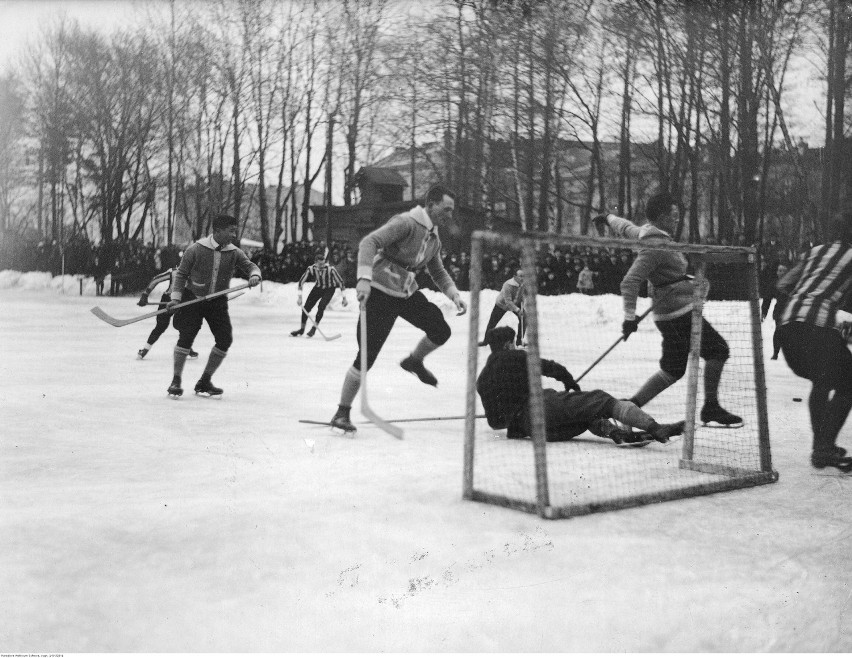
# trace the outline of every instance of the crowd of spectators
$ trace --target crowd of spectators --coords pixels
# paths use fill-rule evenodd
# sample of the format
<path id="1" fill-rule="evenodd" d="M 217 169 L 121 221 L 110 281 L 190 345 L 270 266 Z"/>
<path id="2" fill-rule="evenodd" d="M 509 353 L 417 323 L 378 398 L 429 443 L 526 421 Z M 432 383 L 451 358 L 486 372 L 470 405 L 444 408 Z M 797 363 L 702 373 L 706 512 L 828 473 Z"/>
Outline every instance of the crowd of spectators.
<path id="1" fill-rule="evenodd" d="M 9 235 L 0 235 L 0 270 L 45 271 L 95 277 L 98 294 L 134 294 L 144 289 L 153 276 L 180 263 L 181 248 L 174 245 L 159 248 L 136 241 L 114 242 L 95 245 L 79 236 L 67 242 L 63 254 L 55 240 L 29 241 Z M 582 246 L 551 248 L 541 254 L 537 266 L 539 295 L 559 295 L 579 292 L 585 294 L 620 294 L 620 282 L 632 263 L 633 253 L 628 249 L 600 249 Z M 264 250 L 250 251 L 249 256 L 261 268 L 265 280 L 284 283 L 298 281 L 307 267 L 313 263 L 317 250 L 327 250 L 324 241 L 286 243 L 281 253 L 273 254 Z M 520 268 L 519 252 L 493 250 L 483 255 L 482 288 L 496 290 Z M 711 267 L 711 298 L 743 298 L 746 280 L 736 267 Z M 357 267 L 357 245 L 333 241 L 328 249 L 328 260 L 339 271 L 347 287 L 355 287 Z M 452 251 L 445 249 L 441 254 L 445 266 L 461 291 L 470 287 L 470 256 L 468 251 Z M 781 253 L 771 241 L 763 251 L 761 273 L 776 271 L 777 265 L 790 265 L 789 255 Z M 435 288 L 425 271 L 418 280 L 422 287 Z M 108 274 L 110 283 L 109 291 L 102 288 Z M 761 275 L 762 288 L 767 288 Z"/>

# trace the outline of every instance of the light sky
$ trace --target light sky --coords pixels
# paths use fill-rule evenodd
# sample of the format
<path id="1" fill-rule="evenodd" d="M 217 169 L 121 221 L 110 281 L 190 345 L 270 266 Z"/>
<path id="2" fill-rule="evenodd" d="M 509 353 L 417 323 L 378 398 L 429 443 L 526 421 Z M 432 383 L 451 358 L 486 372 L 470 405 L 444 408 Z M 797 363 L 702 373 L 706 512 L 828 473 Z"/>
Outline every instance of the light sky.
<path id="1" fill-rule="evenodd" d="M 132 20 L 138 20 L 142 3 L 138 0 L 0 0 L 0 72 L 7 71 L 26 48 L 27 44 L 37 39 L 42 27 L 49 25 L 51 21 L 63 15 L 79 20 L 81 24 L 87 27 L 99 27 L 108 30 Z"/>
<path id="2" fill-rule="evenodd" d="M 37 40 L 41 28 L 62 15 L 76 19 L 85 27 L 101 28 L 107 31 L 145 18 L 147 9 L 163 0 L 0 0 L 0 75 L 10 70 L 29 44 Z M 785 94 L 785 117 L 794 142 L 801 137 L 812 146 L 822 145 L 824 138 L 824 123 L 822 112 L 824 107 L 823 90 L 824 84 L 817 80 L 818 72 L 815 68 L 818 64 L 818 58 L 802 58 L 792 62 L 787 77 L 787 86 L 796 85 L 796 92 Z M 779 129 L 775 138 L 780 140 L 782 136 Z"/>

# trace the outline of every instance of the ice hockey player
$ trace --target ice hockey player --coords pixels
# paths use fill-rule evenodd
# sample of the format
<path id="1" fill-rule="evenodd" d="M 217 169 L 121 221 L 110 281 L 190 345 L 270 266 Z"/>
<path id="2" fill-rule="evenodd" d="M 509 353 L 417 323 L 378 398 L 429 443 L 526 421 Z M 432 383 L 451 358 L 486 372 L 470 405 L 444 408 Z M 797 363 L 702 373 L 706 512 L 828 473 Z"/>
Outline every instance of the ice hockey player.
<path id="1" fill-rule="evenodd" d="M 163 282 L 168 281 L 169 285 L 162 295 L 158 305 L 158 310 L 162 310 L 166 308 L 171 298 L 170 294 L 173 283 L 173 278 L 178 268 L 171 268 L 154 277 L 149 283 L 138 301 L 138 306 L 144 306 L 148 305 L 148 298 L 150 294 L 156 286 Z M 138 359 L 143 359 L 167 328 L 172 317 L 173 313 L 164 313 L 157 316 L 155 327 L 150 333 L 146 343 L 137 353 Z M 198 353 L 190 349 L 189 358 L 198 358 Z"/>
<path id="2" fill-rule="evenodd" d="M 567 440 L 588 430 L 596 435 L 609 438 L 622 447 L 641 447 L 654 440 L 664 443 L 683 432 L 684 421 L 661 425 L 631 402 L 620 400 L 601 390 L 582 392 L 566 367 L 552 360 L 541 359 L 542 375 L 559 381 L 566 387 L 563 393 L 550 388 L 543 389 L 547 441 Z M 477 380 L 477 387 L 490 428 L 507 430 L 507 438 L 524 438 L 530 436 L 531 426 L 529 411 L 529 382 L 527 370 L 527 351 L 514 348 L 515 331 L 510 327 L 502 326 L 491 330 L 486 335 L 486 340 L 492 351 Z M 619 428 L 608 419 L 614 419 L 628 426 L 642 431 L 636 432 Z"/>
<path id="3" fill-rule="evenodd" d="M 248 279 L 249 286 L 254 287 L 261 282 L 261 272 L 258 266 L 251 262 L 243 251 L 233 244 L 237 235 L 237 219 L 227 214 L 218 214 L 213 218 L 211 235 L 195 242 L 185 251 L 175 275 L 168 307 L 229 288 L 235 269 L 239 269 Z M 221 395 L 223 390 L 213 385 L 211 377 L 225 358 L 233 340 L 227 295 L 222 296 L 178 309 L 174 319 L 174 326 L 179 332 L 179 338 L 174 351 L 174 369 L 173 378 L 167 393 L 174 398 L 182 395 L 181 377 L 185 361 L 204 320 L 208 323 L 215 341 L 204 370 L 195 387 L 196 394 L 211 396 Z"/>
<path id="4" fill-rule="evenodd" d="M 494 328 L 507 312 L 513 312 L 518 318 L 519 322 L 517 334 L 517 345 L 521 344 L 525 333 L 526 325 L 524 318 L 524 301 L 525 289 L 523 279 L 523 270 L 518 269 L 514 276 L 503 283 L 486 326 L 485 335 L 490 330 Z M 487 345 L 487 341 L 484 339 L 478 343 L 480 347 Z"/>
<path id="5" fill-rule="evenodd" d="M 625 341 L 639 327 L 636 318 L 636 304 L 641 284 L 647 280 L 653 306 L 653 319 L 663 338 L 662 354 L 659 370 L 629 399 L 641 408 L 685 375 L 690 347 L 693 286 L 691 277 L 687 273 L 687 259 L 682 253 L 652 249 L 654 245 L 672 244 L 676 223 L 673 200 L 667 192 L 659 192 L 650 197 L 646 206 L 647 223 L 640 227 L 613 214 L 604 214 L 593 218 L 596 226 L 602 234 L 607 224 L 615 236 L 645 242 L 649 248 L 639 251 L 621 283 L 624 312 L 622 331 Z M 724 409 L 718 401 L 718 390 L 724 365 L 729 356 L 727 341 L 703 318 L 700 356 L 705 360 L 704 375 L 705 400 L 700 414 L 701 422 L 708 426 L 725 427 L 742 427 L 742 418 Z"/>
<path id="6" fill-rule="evenodd" d="M 424 366 L 424 358 L 450 339 L 451 331 L 440 308 L 429 300 L 418 288 L 415 276 L 425 268 L 437 286 L 455 305 L 459 316 L 468 310 L 452 279 L 445 269 L 440 256 L 441 244 L 438 229 L 451 221 L 455 205 L 455 194 L 437 184 L 427 194 L 423 205 L 394 216 L 385 224 L 364 237 L 359 244 L 356 294 L 367 320 L 367 346 L 360 345 L 360 318 L 357 327 L 359 351 L 345 375 L 338 408 L 330 422 L 331 426 L 350 432 L 356 429 L 350 419 L 351 405 L 361 386 L 360 349 L 367 348 L 367 368 L 372 367 L 397 318 L 401 318 L 426 333 L 413 350 L 399 365 L 428 385 L 437 386 L 437 378 Z"/>
<path id="7" fill-rule="evenodd" d="M 852 292 L 852 209 L 834 216 L 830 228 L 831 242 L 813 247 L 798 264 L 778 282 L 778 290 L 788 298 L 780 318 L 781 349 L 788 364 L 795 374 L 813 382 L 808 404 L 813 434 L 811 464 L 817 468 L 834 467 L 845 473 L 852 472 L 852 458 L 846 456 L 846 450 L 836 445 L 836 439 L 852 408 L 852 356 L 846 344 L 852 330 L 852 315 L 840 307 Z"/>
<path id="8" fill-rule="evenodd" d="M 298 283 L 297 305 L 302 308 L 301 327 L 289 334 L 294 337 L 301 336 L 304 332 L 308 318 L 307 313 L 318 303 L 314 326 L 307 333 L 308 338 L 314 337 L 316 331 L 316 327 L 321 321 L 326 307 L 331 300 L 337 288 L 341 290 L 343 306 L 347 306 L 348 302 L 345 296 L 345 286 L 342 278 L 334 266 L 327 263 L 323 250 L 318 250 L 315 254 L 315 262 L 306 269 Z M 311 278 L 316 282 L 309 294 L 304 307 L 302 307 L 302 289 L 305 282 Z"/>

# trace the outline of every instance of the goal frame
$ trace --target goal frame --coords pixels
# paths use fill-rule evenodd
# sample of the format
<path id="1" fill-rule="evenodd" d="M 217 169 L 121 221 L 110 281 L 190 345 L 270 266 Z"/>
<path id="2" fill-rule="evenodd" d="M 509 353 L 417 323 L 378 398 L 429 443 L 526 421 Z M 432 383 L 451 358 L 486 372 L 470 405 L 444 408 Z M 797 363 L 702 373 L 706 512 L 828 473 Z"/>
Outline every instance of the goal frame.
<path id="1" fill-rule="evenodd" d="M 649 494 L 639 494 L 596 503 L 552 506 L 547 464 L 547 448 L 541 380 L 537 300 L 536 248 L 542 245 L 647 249 L 649 245 L 638 241 L 532 232 L 511 234 L 477 230 L 472 235 L 471 250 L 468 358 L 464 446 L 463 498 L 534 513 L 545 519 L 565 518 L 602 511 L 607 511 L 772 483 L 778 481 L 778 473 L 772 468 L 762 342 L 756 249 L 752 247 L 736 247 L 679 243 L 654 245 L 654 249 L 690 254 L 695 265 L 691 343 L 686 375 L 686 423 L 679 464 L 679 468 L 724 476 L 728 479 L 711 484 L 687 485 Z M 525 303 L 527 320 L 527 364 L 530 387 L 530 416 L 536 487 L 535 502 L 477 490 L 474 475 L 479 334 L 483 247 L 486 242 L 490 246 L 520 250 L 524 280 L 529 293 Z M 759 470 L 741 469 L 696 461 L 693 456 L 704 298 L 701 292 L 706 284 L 706 267 L 708 263 L 746 264 L 748 273 L 747 278 L 759 461 Z"/>

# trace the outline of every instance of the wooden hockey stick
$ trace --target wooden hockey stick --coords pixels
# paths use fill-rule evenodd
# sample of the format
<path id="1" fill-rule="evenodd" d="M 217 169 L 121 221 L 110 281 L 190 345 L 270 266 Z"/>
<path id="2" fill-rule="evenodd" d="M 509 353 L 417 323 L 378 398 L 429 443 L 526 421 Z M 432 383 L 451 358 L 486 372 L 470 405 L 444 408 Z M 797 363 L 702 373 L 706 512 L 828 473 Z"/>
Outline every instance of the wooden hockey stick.
<path id="1" fill-rule="evenodd" d="M 95 316 L 107 323 L 115 327 L 121 327 L 147 319 L 168 312 L 197 303 L 215 298 L 250 287 L 248 282 L 225 290 L 214 293 L 185 302 L 176 305 L 170 309 L 166 308 L 151 312 L 137 317 L 124 320 L 117 319 L 109 315 L 97 306 L 89 309 Z"/>
<path id="2" fill-rule="evenodd" d="M 393 423 L 414 422 L 431 421 L 464 420 L 466 416 L 443 416 L 441 417 L 408 418 L 388 420 L 384 422 Z M 305 424 L 322 425 L 332 426 L 330 422 L 305 419 L 300 419 L 298 422 Z M 485 415 L 476 415 L 475 418 L 485 418 Z"/>
<path id="3" fill-rule="evenodd" d="M 672 285 L 688 278 L 686 278 L 673 281 L 669 284 L 669 288 L 656 300 L 652 303 L 646 311 L 636 318 L 637 326 L 643 319 L 650 314 L 658 303 L 669 296 L 674 289 Z M 574 381 L 578 382 L 584 377 L 599 363 L 619 344 L 623 341 L 626 341 L 626 337 L 623 335 L 614 343 Z"/>
<path id="4" fill-rule="evenodd" d="M 244 290 L 243 292 L 239 292 L 229 297 L 228 296 L 228 301 L 231 301 L 245 294 Z M 158 306 L 163 303 L 160 301 L 155 302 L 151 301 L 150 301 L 145 305 L 152 306 Z"/>
<path id="5" fill-rule="evenodd" d="M 360 343 L 361 379 L 360 386 L 361 412 L 367 419 L 375 424 L 382 430 L 398 439 L 404 439 L 404 433 L 402 429 L 383 419 L 375 413 L 369 405 L 367 391 L 367 375 L 368 369 L 367 346 L 367 331 L 366 310 L 362 305 L 360 312 Z"/>
<path id="6" fill-rule="evenodd" d="M 339 333 L 328 336 L 320 329 L 318 324 L 301 303 L 299 305 L 302 311 L 307 317 L 310 321 L 315 329 L 325 341 L 332 341 L 341 338 L 342 334 Z"/>
<path id="7" fill-rule="evenodd" d="M 577 383 L 581 380 L 599 363 L 613 350 L 622 342 L 626 340 L 625 336 L 622 334 L 616 342 L 615 342 L 599 357 L 580 375 L 575 380 Z M 641 315 L 636 318 L 638 324 L 649 314 L 653 311 L 653 304 Z"/>

